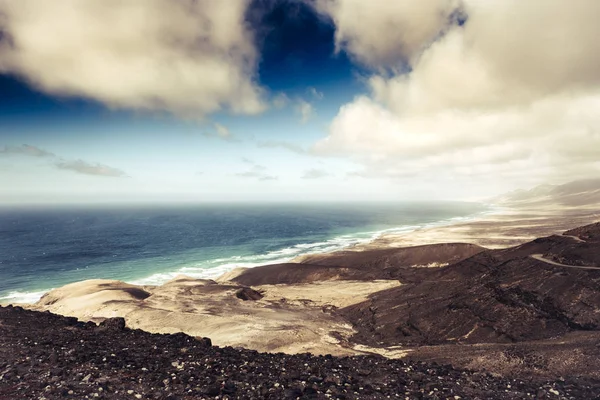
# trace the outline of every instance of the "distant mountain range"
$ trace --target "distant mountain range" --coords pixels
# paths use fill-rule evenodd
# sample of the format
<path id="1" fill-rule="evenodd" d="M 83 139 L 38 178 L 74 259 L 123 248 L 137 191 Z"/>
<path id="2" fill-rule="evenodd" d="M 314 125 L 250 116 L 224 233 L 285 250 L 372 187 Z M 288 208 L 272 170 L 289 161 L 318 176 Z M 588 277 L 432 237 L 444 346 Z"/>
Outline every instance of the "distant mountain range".
<path id="1" fill-rule="evenodd" d="M 541 185 L 529 190 L 519 189 L 494 198 L 493 202 L 502 205 L 518 207 L 545 206 L 581 207 L 596 206 L 600 207 L 600 178 L 580 180 L 558 185 Z"/>

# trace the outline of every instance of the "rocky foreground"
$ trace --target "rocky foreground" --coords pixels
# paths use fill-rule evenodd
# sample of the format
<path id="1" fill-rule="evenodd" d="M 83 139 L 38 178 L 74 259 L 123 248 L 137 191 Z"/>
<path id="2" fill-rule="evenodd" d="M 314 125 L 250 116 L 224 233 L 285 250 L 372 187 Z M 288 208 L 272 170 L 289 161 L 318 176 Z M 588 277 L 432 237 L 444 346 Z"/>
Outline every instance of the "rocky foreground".
<path id="1" fill-rule="evenodd" d="M 547 381 L 524 377 L 511 379 L 496 377 L 484 372 L 473 372 L 426 362 L 407 362 L 375 356 L 336 357 L 305 354 L 294 355 L 261 353 L 249 350 L 212 346 L 209 339 L 198 339 L 182 334 L 163 335 L 128 329 L 121 318 L 109 319 L 100 324 L 79 322 L 75 319 L 8 306 L 0 308 L 0 399 L 264 399 L 319 399 L 324 398 L 347 399 L 425 398 L 438 399 L 517 399 L 532 398 L 589 399 L 597 398 L 600 388 L 600 382 L 583 378 L 563 378 Z"/>

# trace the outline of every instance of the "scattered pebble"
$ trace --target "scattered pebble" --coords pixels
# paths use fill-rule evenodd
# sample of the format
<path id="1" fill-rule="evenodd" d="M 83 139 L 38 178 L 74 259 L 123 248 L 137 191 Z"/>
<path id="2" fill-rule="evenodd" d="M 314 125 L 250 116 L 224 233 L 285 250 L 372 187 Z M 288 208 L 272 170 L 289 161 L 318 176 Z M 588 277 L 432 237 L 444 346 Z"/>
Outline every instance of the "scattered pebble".
<path id="1" fill-rule="evenodd" d="M 211 346 L 209 340 L 197 340 L 184 334 L 162 335 L 127 329 L 111 331 L 51 314 L 28 311 L 18 307 L 0 307 L 0 398 L 29 400 L 70 398 L 77 399 L 121 399 L 128 398 L 169 399 L 206 398 L 223 400 L 242 398 L 265 399 L 327 398 L 336 399 L 357 399 L 432 398 L 461 400 L 467 398 L 501 398 L 513 399 L 554 396 L 569 398 L 594 398 L 600 390 L 597 382 L 569 378 L 552 381 L 515 381 L 486 373 L 456 369 L 451 366 L 389 359 L 378 356 L 337 357 L 306 354 L 261 353 L 250 350 Z M 185 348 L 185 363 L 181 361 L 181 348 Z M 26 337 L 35 337 L 38 345 Z"/>

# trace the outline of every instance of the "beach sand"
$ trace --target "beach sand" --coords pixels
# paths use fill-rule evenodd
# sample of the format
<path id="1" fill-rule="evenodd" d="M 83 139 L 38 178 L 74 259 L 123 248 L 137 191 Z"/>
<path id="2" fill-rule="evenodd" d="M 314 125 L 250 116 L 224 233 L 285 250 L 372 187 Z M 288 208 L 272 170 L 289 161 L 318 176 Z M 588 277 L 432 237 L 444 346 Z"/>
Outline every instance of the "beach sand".
<path id="1" fill-rule="evenodd" d="M 37 303 L 27 308 L 76 317 L 81 320 L 98 322 L 111 317 L 124 317 L 128 327 L 141 329 L 155 333 L 170 333 L 183 332 L 192 336 L 211 338 L 214 344 L 221 346 L 239 346 L 260 351 L 275 352 L 347 355 L 367 353 L 369 348 L 353 349 L 343 345 L 344 340 L 354 333 L 353 328 L 340 318 L 329 312 L 332 308 L 343 307 L 364 301 L 369 294 L 401 285 L 398 281 L 387 280 L 367 282 L 353 281 L 323 282 L 295 285 L 266 285 L 253 287 L 250 293 L 258 293 L 264 297 L 257 300 L 242 300 L 235 295 L 245 287 L 227 282 L 220 283 L 181 276 L 160 286 L 137 286 L 110 280 L 91 280 L 70 284 L 50 292 Z"/>
<path id="2" fill-rule="evenodd" d="M 600 207 L 581 208 L 542 207 L 534 209 L 520 209 L 504 208 L 492 213 L 485 214 L 473 220 L 457 221 L 443 225 L 418 229 L 410 232 L 399 234 L 385 234 L 366 244 L 357 246 L 354 250 L 367 250 L 379 248 L 401 247 L 440 243 L 470 243 L 493 249 L 515 246 L 537 238 L 561 233 L 570 229 L 600 220 Z"/>

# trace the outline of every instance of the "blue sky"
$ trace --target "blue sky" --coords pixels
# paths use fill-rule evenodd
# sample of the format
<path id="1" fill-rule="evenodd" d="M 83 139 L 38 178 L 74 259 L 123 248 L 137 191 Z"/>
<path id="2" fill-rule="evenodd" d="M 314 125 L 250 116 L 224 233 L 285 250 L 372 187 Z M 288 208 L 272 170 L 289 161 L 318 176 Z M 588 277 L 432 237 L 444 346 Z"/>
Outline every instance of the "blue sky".
<path id="1" fill-rule="evenodd" d="M 512 1 L 485 6 L 474 1 L 440 0 L 405 2 L 342 0 L 233 0 L 226 4 L 212 0 L 172 3 L 165 0 L 119 2 L 55 0 L 40 5 L 32 0 L 14 2 L 0 0 L 0 13 L 6 16 L 0 27 L 0 203 L 55 203 L 350 200 L 483 199 L 509 190 L 544 183 L 560 183 L 600 173 L 599 103 L 600 59 L 594 33 L 599 30 L 592 17 L 599 3 L 585 0 L 573 7 L 557 2 L 541 10 Z M 548 23 L 558 27 L 567 46 L 557 48 L 554 38 L 545 31 Z M 509 22 L 514 29 L 504 36 L 499 34 Z"/>

